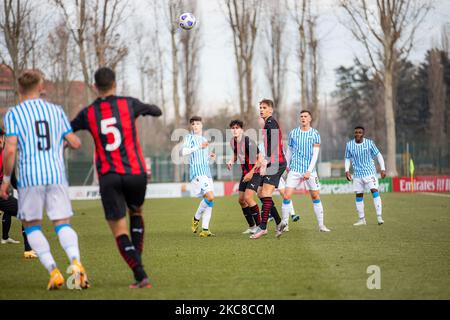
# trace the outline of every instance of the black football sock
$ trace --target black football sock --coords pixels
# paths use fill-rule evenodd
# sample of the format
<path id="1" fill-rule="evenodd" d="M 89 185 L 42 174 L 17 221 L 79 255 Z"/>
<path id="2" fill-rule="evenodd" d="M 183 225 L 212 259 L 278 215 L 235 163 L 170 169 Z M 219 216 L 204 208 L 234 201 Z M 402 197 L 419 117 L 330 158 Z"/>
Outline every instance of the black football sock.
<path id="1" fill-rule="evenodd" d="M 273 204 L 272 197 L 266 197 L 261 199 L 263 203 L 262 218 L 261 225 L 260 223 L 260 228 L 264 230 L 267 228 L 267 224 L 269 213 L 270 213 L 274 203 Z"/>
<path id="2" fill-rule="evenodd" d="M 256 205 L 252 207 L 251 206 L 250 210 L 252 214 L 252 217 L 256 226 L 259 226 L 261 222 L 260 210 L 259 209 L 258 205 Z"/>
<path id="3" fill-rule="evenodd" d="M 22 227 L 22 234 L 24 242 L 24 251 L 31 251 L 32 249 L 28 241 L 27 236 L 25 232 L 25 230 L 23 226 Z"/>
<path id="4" fill-rule="evenodd" d="M 141 263 L 140 256 L 127 235 L 123 234 L 116 238 L 116 242 L 120 252 L 123 258 L 128 265 L 133 271 L 135 279 L 139 282 L 148 277 L 145 272 Z"/>
<path id="5" fill-rule="evenodd" d="M 279 214 L 275 206 L 275 204 L 272 200 L 273 204 L 271 210 L 271 215 L 274 219 L 277 225 L 281 222 L 281 219 Z"/>
<path id="6" fill-rule="evenodd" d="M 252 215 L 252 213 L 249 207 L 245 207 L 247 208 L 242 208 L 243 213 L 246 220 L 250 228 L 253 227 L 254 227 L 255 224 Z"/>
<path id="7" fill-rule="evenodd" d="M 2 238 L 3 240 L 7 240 L 9 237 L 9 233 L 11 225 L 11 217 L 9 214 L 5 213 L 3 213 L 2 220 Z"/>
<path id="8" fill-rule="evenodd" d="M 131 239 L 134 246 L 141 256 L 143 251 L 144 241 L 145 227 L 143 217 L 140 215 L 134 215 L 130 216 L 130 229 Z"/>

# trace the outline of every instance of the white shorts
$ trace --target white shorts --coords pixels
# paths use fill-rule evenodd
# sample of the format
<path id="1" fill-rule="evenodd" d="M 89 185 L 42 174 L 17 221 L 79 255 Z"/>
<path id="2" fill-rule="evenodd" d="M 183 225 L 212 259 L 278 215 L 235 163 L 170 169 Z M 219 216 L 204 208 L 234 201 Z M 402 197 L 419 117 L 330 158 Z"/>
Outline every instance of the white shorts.
<path id="1" fill-rule="evenodd" d="M 308 190 L 315 191 L 319 191 L 320 189 L 320 184 L 319 179 L 316 172 L 312 172 L 309 179 L 305 180 L 304 180 L 303 175 L 304 177 L 304 173 L 300 173 L 291 171 L 288 174 L 288 175 L 286 183 L 286 187 L 291 188 L 297 188 L 300 184 L 300 183 L 304 181 L 307 189 Z"/>
<path id="2" fill-rule="evenodd" d="M 210 192 L 214 192 L 214 187 L 212 178 L 210 178 L 206 176 L 201 176 L 194 178 L 191 182 L 192 190 L 192 194 L 197 197 L 203 197 L 206 193 Z"/>
<path id="3" fill-rule="evenodd" d="M 277 188 L 279 190 L 281 189 L 285 189 L 286 185 L 286 183 L 284 179 L 282 178 L 284 177 L 281 177 Z"/>
<path id="4" fill-rule="evenodd" d="M 27 221 L 42 220 L 44 211 L 45 209 L 49 218 L 52 221 L 70 218 L 73 214 L 70 199 L 69 200 L 68 185 L 57 185 L 35 186 L 18 189 L 18 218 Z"/>
<path id="5" fill-rule="evenodd" d="M 360 193 L 364 193 L 365 187 L 369 189 L 377 189 L 378 191 L 379 186 L 377 177 L 375 176 L 369 176 L 367 177 L 357 178 L 353 178 L 353 188 L 354 192 L 358 194 Z"/>

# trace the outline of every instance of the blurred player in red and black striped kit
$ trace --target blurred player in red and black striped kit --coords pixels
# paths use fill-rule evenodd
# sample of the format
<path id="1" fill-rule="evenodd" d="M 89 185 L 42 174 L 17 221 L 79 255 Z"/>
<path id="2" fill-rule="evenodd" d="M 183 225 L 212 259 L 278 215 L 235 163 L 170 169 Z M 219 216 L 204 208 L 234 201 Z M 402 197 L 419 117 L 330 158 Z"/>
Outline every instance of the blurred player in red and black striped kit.
<path id="1" fill-rule="evenodd" d="M 99 97 L 89 106 L 83 109 L 71 123 L 74 132 L 81 130 L 88 130 L 94 139 L 95 147 L 96 165 L 99 178 L 100 191 L 106 218 L 114 236 L 121 255 L 133 271 L 136 282 L 129 288 L 147 288 L 152 287 L 141 261 L 144 239 L 144 223 L 142 213 L 147 183 L 146 166 L 138 138 L 135 122 L 138 117 L 148 115 L 158 117 L 163 114 L 157 106 L 145 104 L 134 98 L 116 96 L 116 84 L 114 71 L 109 68 L 99 68 L 95 74 L 95 84 Z M 126 219 L 126 213 L 127 207 L 130 217 L 131 241 Z"/>
<path id="2" fill-rule="evenodd" d="M 242 234 L 254 234 L 261 221 L 259 208 L 254 198 L 262 179 L 259 169 L 263 159 L 256 143 L 242 132 L 244 124 L 241 120 L 232 120 L 229 126 L 232 132 L 233 137 L 231 141 L 231 146 L 234 154 L 228 164 L 228 169 L 231 170 L 231 166 L 235 163 L 240 163 L 242 171 L 242 175 L 239 186 L 239 203 L 249 226 L 249 228 Z"/>

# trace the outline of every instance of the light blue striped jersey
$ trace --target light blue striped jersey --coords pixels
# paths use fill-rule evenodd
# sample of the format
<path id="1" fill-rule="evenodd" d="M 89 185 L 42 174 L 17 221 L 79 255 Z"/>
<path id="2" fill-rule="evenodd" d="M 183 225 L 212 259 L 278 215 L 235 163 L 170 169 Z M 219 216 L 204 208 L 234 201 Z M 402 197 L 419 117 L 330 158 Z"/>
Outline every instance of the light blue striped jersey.
<path id="1" fill-rule="evenodd" d="M 310 165 L 313 155 L 313 149 L 314 145 L 322 143 L 319 132 L 315 129 L 311 128 L 307 131 L 302 131 L 300 127 L 299 127 L 292 130 L 289 135 L 288 142 L 288 146 L 291 150 L 292 155 L 290 161 L 288 165 L 291 171 L 299 173 L 305 173 L 308 169 Z M 312 171 L 315 172 L 315 167 Z"/>
<path id="2" fill-rule="evenodd" d="M 189 155 L 190 173 L 190 181 L 200 176 L 206 176 L 212 179 L 209 163 L 210 158 L 208 148 L 200 149 L 195 151 Z M 188 148 L 201 147 L 199 146 L 208 140 L 204 137 L 199 135 L 190 134 L 185 137 L 184 142 L 184 148 Z"/>
<path id="3" fill-rule="evenodd" d="M 63 138 L 72 131 L 70 124 L 66 116 L 61 107 L 47 102 L 41 99 L 34 99 L 25 101 L 16 106 L 9 109 L 4 118 L 5 129 L 7 137 L 16 136 L 18 141 L 18 188 L 43 185 L 62 184 L 67 184 L 67 180 L 63 155 Z"/>
<path id="4" fill-rule="evenodd" d="M 363 142 L 358 144 L 354 139 L 350 141 L 346 144 L 345 157 L 347 159 L 351 159 L 353 168 L 353 173 L 354 177 L 359 178 L 376 175 L 376 169 L 373 158 L 379 154 L 379 151 L 373 141 L 367 138 L 363 138 Z"/>

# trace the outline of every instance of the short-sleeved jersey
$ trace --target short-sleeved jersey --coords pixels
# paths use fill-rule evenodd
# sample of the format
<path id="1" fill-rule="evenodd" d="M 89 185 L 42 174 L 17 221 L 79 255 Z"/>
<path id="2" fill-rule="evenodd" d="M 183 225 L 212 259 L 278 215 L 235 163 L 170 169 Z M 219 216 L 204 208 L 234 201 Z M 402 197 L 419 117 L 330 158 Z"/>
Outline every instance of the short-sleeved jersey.
<path id="1" fill-rule="evenodd" d="M 282 131 L 277 121 L 271 116 L 265 121 L 265 125 L 263 130 L 264 144 L 264 148 L 266 152 L 266 159 L 268 163 L 268 168 L 273 163 L 284 164 L 286 161 L 283 149 L 282 135 Z"/>
<path id="2" fill-rule="evenodd" d="M 160 116 L 162 112 L 157 106 L 145 104 L 134 98 L 128 97 L 109 96 L 105 98 L 99 98 L 90 105 L 82 110 L 71 123 L 72 127 L 75 132 L 79 130 L 88 130 L 91 134 L 94 140 L 95 148 L 95 157 L 97 172 L 101 175 L 112 173 L 132 175 L 138 175 L 146 172 L 146 166 L 139 141 L 137 128 L 135 123 L 137 118 L 142 115 Z"/>
<path id="3" fill-rule="evenodd" d="M 210 158 L 208 148 L 200 149 L 201 144 L 208 142 L 206 138 L 200 135 L 192 134 L 188 134 L 184 139 L 184 143 L 183 147 L 191 149 L 194 148 L 199 148 L 193 152 L 189 155 L 190 173 L 190 181 L 194 180 L 197 177 L 202 176 L 206 176 L 212 178 L 209 164 Z"/>
<path id="4" fill-rule="evenodd" d="M 50 103 L 42 99 L 32 99 L 23 102 L 16 106 L 9 109 L 4 120 L 6 137 L 16 136 L 18 140 L 18 150 L 19 154 L 18 161 L 18 188 L 23 188 L 32 186 L 62 184 L 67 184 L 66 172 L 63 155 L 63 138 L 72 131 L 70 124 L 64 112 L 61 107 Z"/>
<path id="5" fill-rule="evenodd" d="M 320 133 L 315 129 L 311 128 L 307 131 L 303 131 L 299 127 L 292 130 L 289 135 L 288 142 L 288 147 L 290 148 L 292 155 L 289 165 L 290 171 L 301 173 L 305 173 L 308 169 L 311 163 L 313 156 L 313 146 L 321 143 Z M 315 167 L 313 172 L 316 172 Z"/>
<path id="6" fill-rule="evenodd" d="M 379 151 L 374 142 L 370 139 L 364 138 L 362 143 L 357 143 L 354 139 L 350 141 L 346 144 L 345 155 L 345 159 L 351 159 L 354 173 L 353 174 L 355 178 L 361 178 L 376 175 L 376 169 L 373 158 L 379 154 Z"/>
<path id="7" fill-rule="evenodd" d="M 231 141 L 231 145 L 234 155 L 234 160 L 241 165 L 243 175 L 249 173 L 253 168 L 257 162 L 257 158 L 260 152 L 258 147 L 256 143 L 249 137 L 244 135 L 239 142 L 235 136 Z M 255 169 L 255 173 L 258 173 L 260 171 L 257 169 Z"/>

